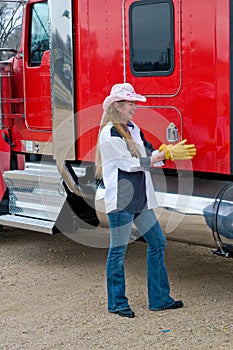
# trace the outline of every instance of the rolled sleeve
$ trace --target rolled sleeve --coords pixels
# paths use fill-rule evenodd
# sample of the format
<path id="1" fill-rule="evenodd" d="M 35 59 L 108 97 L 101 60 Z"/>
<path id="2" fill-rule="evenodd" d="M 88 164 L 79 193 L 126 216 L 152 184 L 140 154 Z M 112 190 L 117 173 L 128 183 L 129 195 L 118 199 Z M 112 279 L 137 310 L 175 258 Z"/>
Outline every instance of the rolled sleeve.
<path id="1" fill-rule="evenodd" d="M 151 158 L 149 157 L 141 157 L 139 158 L 140 162 L 140 165 L 142 169 L 149 171 L 151 167 L 150 168 L 151 162 Z"/>

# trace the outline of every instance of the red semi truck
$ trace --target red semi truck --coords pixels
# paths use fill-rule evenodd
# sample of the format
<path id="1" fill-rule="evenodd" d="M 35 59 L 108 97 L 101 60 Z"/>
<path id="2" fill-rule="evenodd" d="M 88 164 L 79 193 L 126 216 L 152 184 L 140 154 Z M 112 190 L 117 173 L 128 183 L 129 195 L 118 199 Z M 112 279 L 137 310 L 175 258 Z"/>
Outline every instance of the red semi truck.
<path id="1" fill-rule="evenodd" d="M 159 205 L 157 214 L 167 236 L 172 239 L 204 245 L 217 244 L 216 254 L 232 257 L 233 228 L 233 1 L 229 0 L 97 0 L 47 0 L 28 0 L 24 6 L 21 43 L 18 50 L 12 58 L 0 62 L 0 224 L 49 233 L 61 232 L 74 234 L 82 226 L 93 228 L 97 226 L 107 226 L 103 203 L 104 189 L 97 189 L 94 175 L 95 159 L 95 148 L 102 112 L 102 103 L 114 83 L 130 82 L 139 93 L 146 96 L 148 102 L 138 107 L 134 120 L 143 130 L 147 139 L 157 148 L 163 143 L 176 143 L 185 138 L 196 146 L 197 154 L 192 161 L 167 162 L 163 168 L 151 170 Z"/>

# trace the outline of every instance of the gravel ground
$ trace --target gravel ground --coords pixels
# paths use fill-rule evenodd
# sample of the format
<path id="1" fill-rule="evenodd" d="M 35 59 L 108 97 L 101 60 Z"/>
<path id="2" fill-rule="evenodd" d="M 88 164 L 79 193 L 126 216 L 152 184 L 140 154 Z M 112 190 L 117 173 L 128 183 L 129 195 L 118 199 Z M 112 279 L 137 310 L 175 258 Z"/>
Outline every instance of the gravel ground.
<path id="1" fill-rule="evenodd" d="M 132 308 L 136 314 L 135 319 L 125 319 L 107 312 L 105 278 L 106 249 L 94 248 L 79 244 L 62 235 L 49 236 L 28 231 L 5 228 L 0 231 L 0 243 L 1 247 L 0 262 L 1 267 L 0 274 L 1 286 L 0 290 L 1 316 L 0 349 L 9 350 L 35 350 L 136 349 L 140 350 L 163 349 L 175 350 L 179 349 L 233 349 L 233 316 L 232 312 L 233 296 L 233 260 L 211 255 L 210 249 L 176 242 L 168 241 L 166 251 L 166 262 L 171 286 L 172 296 L 178 299 L 182 298 L 185 304 L 184 309 L 159 312 L 148 312 L 146 284 L 146 245 L 140 242 L 130 243 L 126 260 L 127 294 Z M 93 234 L 99 234 L 97 229 Z"/>

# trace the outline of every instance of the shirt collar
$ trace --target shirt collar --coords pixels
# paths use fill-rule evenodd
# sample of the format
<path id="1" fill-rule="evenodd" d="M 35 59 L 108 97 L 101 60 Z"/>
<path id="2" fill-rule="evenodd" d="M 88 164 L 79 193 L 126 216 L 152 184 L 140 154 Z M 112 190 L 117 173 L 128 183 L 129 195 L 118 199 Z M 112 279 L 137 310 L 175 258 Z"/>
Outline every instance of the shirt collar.
<path id="1" fill-rule="evenodd" d="M 127 126 L 133 128 L 134 130 L 134 124 L 130 121 L 128 121 L 127 124 Z"/>

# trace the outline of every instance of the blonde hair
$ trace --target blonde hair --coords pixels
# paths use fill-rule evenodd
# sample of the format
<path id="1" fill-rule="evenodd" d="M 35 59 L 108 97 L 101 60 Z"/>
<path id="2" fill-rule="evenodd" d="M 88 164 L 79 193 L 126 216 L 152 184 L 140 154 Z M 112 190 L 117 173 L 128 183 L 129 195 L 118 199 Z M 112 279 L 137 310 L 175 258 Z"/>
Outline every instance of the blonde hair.
<path id="1" fill-rule="evenodd" d="M 125 141 L 127 145 L 127 147 L 133 157 L 139 158 L 141 155 L 132 137 L 125 127 L 120 121 L 118 112 L 114 105 L 114 103 L 112 103 L 104 114 L 100 128 L 99 135 L 103 128 L 111 121 L 114 127 L 117 131 L 123 138 Z M 102 177 L 102 162 L 99 143 L 99 136 L 96 148 L 96 160 L 95 162 L 96 166 L 95 175 L 97 179 L 101 179 Z M 117 103 L 121 106 L 123 106 L 123 104 L 127 101 L 118 101 Z"/>

